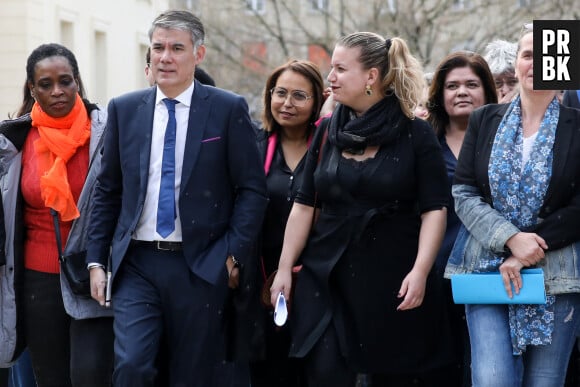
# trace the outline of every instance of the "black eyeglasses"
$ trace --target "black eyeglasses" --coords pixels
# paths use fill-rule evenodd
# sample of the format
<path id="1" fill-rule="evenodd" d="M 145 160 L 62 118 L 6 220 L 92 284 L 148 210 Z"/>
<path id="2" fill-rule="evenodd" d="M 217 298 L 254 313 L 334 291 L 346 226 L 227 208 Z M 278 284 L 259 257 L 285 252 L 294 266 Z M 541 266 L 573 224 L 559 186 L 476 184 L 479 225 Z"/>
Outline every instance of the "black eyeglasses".
<path id="1" fill-rule="evenodd" d="M 499 89 L 506 85 L 510 88 L 512 88 L 516 87 L 518 83 L 518 79 L 514 77 L 509 77 L 501 78 L 499 77 L 495 79 L 495 83 L 496 89 Z"/>
<path id="2" fill-rule="evenodd" d="M 290 93 L 286 89 L 279 87 L 273 87 L 270 91 L 272 97 L 272 101 L 277 102 L 285 102 L 289 95 L 290 97 L 290 102 L 293 106 L 297 107 L 301 107 L 305 106 L 308 100 L 313 98 L 305 92 L 300 90 L 295 90 Z"/>

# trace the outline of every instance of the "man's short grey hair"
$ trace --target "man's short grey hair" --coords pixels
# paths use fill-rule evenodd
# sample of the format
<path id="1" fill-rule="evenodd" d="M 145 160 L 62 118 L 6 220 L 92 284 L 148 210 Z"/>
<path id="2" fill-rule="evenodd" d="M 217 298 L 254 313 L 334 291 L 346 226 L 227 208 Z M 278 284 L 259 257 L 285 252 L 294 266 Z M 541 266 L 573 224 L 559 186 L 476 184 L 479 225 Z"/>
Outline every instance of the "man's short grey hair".
<path id="1" fill-rule="evenodd" d="M 162 13 L 153 21 L 148 33 L 150 42 L 154 31 L 158 28 L 182 30 L 183 31 L 190 32 L 194 49 L 198 47 L 204 43 L 205 36 L 205 32 L 203 24 L 199 18 L 188 11 L 176 10 L 171 10 Z"/>

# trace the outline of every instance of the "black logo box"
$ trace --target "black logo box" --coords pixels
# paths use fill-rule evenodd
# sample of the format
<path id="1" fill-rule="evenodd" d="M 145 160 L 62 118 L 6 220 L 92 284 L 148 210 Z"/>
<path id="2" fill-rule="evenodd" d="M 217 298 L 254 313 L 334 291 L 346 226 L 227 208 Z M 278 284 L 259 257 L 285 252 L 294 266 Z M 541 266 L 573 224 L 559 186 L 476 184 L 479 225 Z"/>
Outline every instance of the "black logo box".
<path id="1" fill-rule="evenodd" d="M 575 90 L 580 89 L 580 20 L 533 20 L 534 45 L 533 49 L 534 71 L 534 89 L 539 90 Z M 559 55 L 561 57 L 569 56 L 566 65 L 569 76 L 569 80 L 548 79 L 542 79 L 544 75 L 544 57 L 550 57 L 555 58 L 556 66 L 559 61 L 565 61 L 565 58 L 558 59 Z M 558 30 L 568 31 L 569 37 L 569 41 L 567 45 L 569 50 L 569 54 L 557 52 L 558 42 L 548 47 L 547 55 L 543 53 L 543 40 L 545 36 L 544 31 L 554 31 L 558 37 Z M 555 70 L 558 74 L 557 66 Z"/>

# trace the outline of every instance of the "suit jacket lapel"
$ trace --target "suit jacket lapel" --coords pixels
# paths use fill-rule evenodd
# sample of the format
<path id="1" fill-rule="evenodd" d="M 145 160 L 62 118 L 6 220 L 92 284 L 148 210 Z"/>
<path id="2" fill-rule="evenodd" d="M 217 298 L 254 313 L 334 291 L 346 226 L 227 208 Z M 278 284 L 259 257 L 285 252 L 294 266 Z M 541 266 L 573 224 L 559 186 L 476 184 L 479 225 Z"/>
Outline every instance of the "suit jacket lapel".
<path id="1" fill-rule="evenodd" d="M 209 96 L 206 87 L 196 80 L 191 102 L 184 154 L 181 181 L 181 187 L 186 186 L 196 163 L 198 159 L 201 143 L 207 123 L 210 109 L 209 102 Z"/>
<path id="2" fill-rule="evenodd" d="M 139 198 L 144 202 L 144 196 L 147 191 L 147 187 L 149 171 L 150 154 L 152 137 L 153 121 L 155 106 L 156 88 L 150 88 L 151 92 L 146 94 L 143 98 L 140 104 L 136 107 L 134 125 L 135 139 L 142 142 L 139 147 L 140 171 L 140 193 L 143 197 Z"/>

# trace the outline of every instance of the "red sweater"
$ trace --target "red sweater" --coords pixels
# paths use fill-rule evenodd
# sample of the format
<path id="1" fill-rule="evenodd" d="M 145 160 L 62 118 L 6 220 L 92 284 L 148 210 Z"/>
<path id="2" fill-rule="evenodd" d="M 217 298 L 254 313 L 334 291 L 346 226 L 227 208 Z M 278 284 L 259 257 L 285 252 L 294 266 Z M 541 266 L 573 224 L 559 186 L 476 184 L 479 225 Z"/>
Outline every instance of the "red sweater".
<path id="1" fill-rule="evenodd" d="M 22 158 L 21 190 L 24 201 L 24 224 L 26 232 L 24 246 L 24 265 L 28 269 L 49 273 L 59 273 L 58 253 L 53 221 L 49 208 L 45 207 L 40 190 L 40 182 L 37 170 L 38 165 L 33 142 L 40 137 L 37 128 L 31 128 L 23 147 Z M 68 181 L 74 198 L 77 203 L 88 172 L 89 154 L 89 142 L 84 146 L 78 149 L 76 154 L 68 161 L 67 166 Z M 72 221 L 66 222 L 61 221 L 60 226 L 63 250 L 72 225 Z"/>

